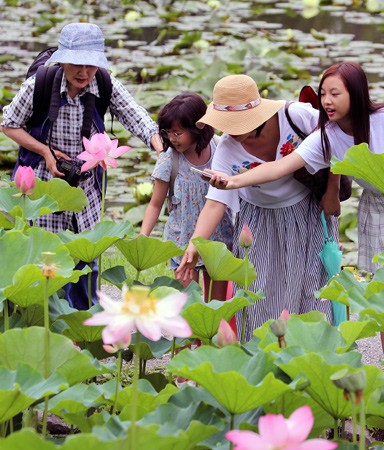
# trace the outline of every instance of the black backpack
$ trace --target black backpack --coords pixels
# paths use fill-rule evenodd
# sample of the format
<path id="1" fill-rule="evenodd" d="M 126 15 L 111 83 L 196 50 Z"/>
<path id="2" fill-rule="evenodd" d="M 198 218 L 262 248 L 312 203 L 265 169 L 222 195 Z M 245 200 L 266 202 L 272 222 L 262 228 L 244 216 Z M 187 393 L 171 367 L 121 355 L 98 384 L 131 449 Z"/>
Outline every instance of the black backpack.
<path id="1" fill-rule="evenodd" d="M 35 59 L 27 71 L 26 78 L 35 75 L 36 79 L 33 100 L 33 114 L 26 125 L 28 129 L 41 125 L 47 116 L 52 124 L 57 118 L 61 100 L 60 95 L 60 91 L 63 69 L 57 64 L 46 68 L 44 64 L 57 49 L 57 47 L 50 47 L 40 52 Z M 95 108 L 96 108 L 102 120 L 109 106 L 112 92 L 112 85 L 110 75 L 106 69 L 99 68 L 96 73 L 96 78 L 98 86 L 100 97 L 97 97 L 90 93 L 84 94 L 84 111 L 81 135 L 89 138 Z"/>

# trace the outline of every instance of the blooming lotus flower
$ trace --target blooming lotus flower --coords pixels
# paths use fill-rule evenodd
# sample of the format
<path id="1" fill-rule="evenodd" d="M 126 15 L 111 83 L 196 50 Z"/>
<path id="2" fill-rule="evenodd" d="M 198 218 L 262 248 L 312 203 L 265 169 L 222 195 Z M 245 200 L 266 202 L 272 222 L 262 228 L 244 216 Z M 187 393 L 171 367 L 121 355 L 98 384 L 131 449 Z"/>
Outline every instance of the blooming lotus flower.
<path id="1" fill-rule="evenodd" d="M 221 319 L 218 330 L 217 337 L 217 345 L 221 347 L 228 345 L 231 345 L 237 342 L 238 342 L 237 338 L 235 333 L 228 322 L 223 319 Z"/>
<path id="2" fill-rule="evenodd" d="M 83 165 L 81 169 L 82 172 L 92 169 L 99 164 L 106 170 L 108 166 L 116 168 L 118 165 L 116 159 L 131 149 L 131 147 L 123 146 L 118 147 L 118 139 L 111 140 L 105 131 L 104 133 L 98 133 L 92 136 L 90 140 L 83 136 L 83 142 L 85 150 L 77 156 L 78 159 L 86 161 Z"/>
<path id="3" fill-rule="evenodd" d="M 122 300 L 114 300 L 110 298 L 102 292 L 98 292 L 100 304 L 105 311 L 97 313 L 92 317 L 86 320 L 83 324 L 90 325 L 106 325 L 102 333 L 102 337 L 104 344 L 129 345 L 132 333 L 138 331 L 152 341 L 157 341 L 161 338 L 163 333 L 169 336 L 178 337 L 191 337 L 192 331 L 187 321 L 179 315 L 180 312 L 187 299 L 186 294 L 182 293 L 172 294 L 162 299 L 158 299 L 154 296 L 150 294 L 149 288 L 140 286 L 134 286 L 129 289 L 124 285 L 122 291 Z"/>
<path id="4" fill-rule="evenodd" d="M 26 166 L 19 166 L 16 171 L 14 180 L 16 186 L 19 190 L 21 194 L 16 195 L 28 195 L 32 193 L 34 189 L 36 181 L 34 171 L 32 167 Z"/>
<path id="5" fill-rule="evenodd" d="M 314 422 L 313 415 L 310 406 L 305 406 L 298 408 L 287 420 L 280 414 L 278 415 L 270 414 L 260 417 L 258 425 L 259 433 L 242 430 L 233 430 L 225 434 L 227 439 L 236 445 L 234 450 L 331 450 L 337 448 L 339 444 L 322 439 L 312 439 L 305 441 L 311 430 Z"/>
<path id="6" fill-rule="evenodd" d="M 247 248 L 251 247 L 253 238 L 252 233 L 247 224 L 244 224 L 242 228 L 242 230 L 239 237 L 239 245 L 242 247 Z"/>

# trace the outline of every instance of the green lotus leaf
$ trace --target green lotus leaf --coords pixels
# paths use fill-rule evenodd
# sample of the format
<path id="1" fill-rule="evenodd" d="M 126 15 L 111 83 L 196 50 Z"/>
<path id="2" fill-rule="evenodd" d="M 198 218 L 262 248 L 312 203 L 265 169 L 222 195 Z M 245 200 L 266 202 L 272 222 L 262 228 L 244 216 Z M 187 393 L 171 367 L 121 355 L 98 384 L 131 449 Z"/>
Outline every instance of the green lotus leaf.
<path id="1" fill-rule="evenodd" d="M 131 344 L 129 347 L 131 351 L 136 353 L 138 350 L 141 360 L 149 360 L 155 358 L 161 358 L 165 353 L 169 352 L 172 345 L 172 341 L 163 337 L 158 341 L 152 341 L 141 334 L 139 346 L 140 346 L 140 350 L 136 348 L 136 334 L 133 334 Z"/>
<path id="2" fill-rule="evenodd" d="M 275 363 L 292 379 L 304 373 L 310 382 L 309 386 L 304 391 L 329 414 L 335 419 L 348 418 L 351 414 L 351 402 L 345 399 L 342 389 L 337 388 L 331 380 L 331 376 L 340 370 L 349 368 L 350 366 L 346 364 L 340 364 L 332 365 L 319 354 L 310 353 L 293 358 L 287 363 Z M 375 390 L 381 390 L 384 385 L 384 373 L 379 369 L 372 366 L 366 366 L 361 369 L 366 371 L 367 375 L 367 386 L 364 390 L 364 397 L 367 401 Z"/>
<path id="3" fill-rule="evenodd" d="M 250 261 L 248 261 L 234 257 L 233 253 L 229 250 L 224 243 L 206 240 L 199 237 L 192 240 L 192 241 L 201 257 L 208 273 L 212 280 L 230 280 L 235 282 L 240 285 L 245 286 L 246 279 L 249 286 L 256 278 L 256 270 Z"/>
<path id="4" fill-rule="evenodd" d="M 31 429 L 23 429 L 19 431 L 12 434 L 6 438 L 0 438 L 0 448 L 3 450 L 57 450 L 57 447 L 51 442 L 44 439 L 41 434 L 38 433 Z"/>
<path id="5" fill-rule="evenodd" d="M 383 178 L 384 168 L 384 154 L 378 154 L 372 153 L 366 143 L 352 146 L 346 152 L 343 160 L 341 161 L 334 157 L 331 160 L 331 172 L 338 174 L 343 174 L 355 177 L 357 179 L 363 179 L 380 191 L 384 193 L 384 182 Z"/>
<path id="6" fill-rule="evenodd" d="M 2 257 L 0 261 L 0 271 L 2 275 L 0 282 L 0 300 L 12 295 L 14 300 L 18 289 L 18 284 L 22 285 L 21 290 L 33 285 L 43 279 L 45 284 L 45 277 L 42 277 L 42 252 L 50 252 L 54 253 L 54 262 L 57 274 L 57 280 L 52 279 L 50 293 L 55 285 L 62 279 L 72 275 L 74 264 L 73 260 L 59 238 L 54 234 L 37 227 L 31 227 L 26 234 L 19 230 L 11 230 L 0 237 L 0 253 Z M 8 291 L 5 296 L 4 288 L 9 287 Z M 69 280 L 68 279 L 60 285 L 66 284 Z M 36 288 L 41 287 L 41 282 Z M 28 296 L 31 297 L 31 291 Z"/>
<path id="7" fill-rule="evenodd" d="M 84 207 L 88 205 L 88 201 L 82 188 L 78 187 L 71 187 L 66 181 L 59 178 L 53 178 L 47 182 L 37 179 L 34 191 L 30 198 L 34 200 L 41 197 L 45 194 L 49 196 L 58 203 L 58 207 L 57 211 L 69 211 L 80 212 Z"/>
<path id="8" fill-rule="evenodd" d="M 72 282 L 76 283 L 80 277 L 87 273 L 91 270 L 88 265 L 81 270 L 76 270 L 72 272 L 71 276 L 65 277 L 58 275 L 55 277 L 49 279 L 47 291 L 45 291 L 47 282 L 40 269 L 34 265 L 25 265 L 19 270 L 18 270 L 13 278 L 13 284 L 4 288 L 0 293 L 0 298 L 2 296 L 23 307 L 27 307 L 36 304 L 43 305 L 46 293 L 50 296 L 55 293 L 68 283 Z"/>
<path id="9" fill-rule="evenodd" d="M 347 321 L 343 322 L 339 325 L 339 329 L 341 334 L 343 338 L 346 343 L 344 350 L 349 350 L 354 344 L 357 340 L 377 335 L 378 330 L 379 332 L 379 327 L 376 321 L 372 320 L 367 321 L 353 321 L 355 322 Z"/>
<path id="10" fill-rule="evenodd" d="M 196 299 L 192 302 L 188 301 L 181 315 L 188 321 L 193 333 L 193 337 L 203 340 L 211 340 L 217 333 L 221 319 L 228 321 L 234 316 L 237 311 L 251 304 L 245 297 L 235 297 L 232 299 L 224 301 L 213 300 L 207 303 L 202 300 L 200 295 L 200 298 Z"/>
<path id="11" fill-rule="evenodd" d="M 368 319 L 376 320 L 380 325 L 380 330 L 384 332 L 384 305 L 382 300 L 384 288 L 384 269 L 379 269 L 372 280 L 368 283 L 358 281 L 351 272 L 344 270 L 336 277 L 332 278 L 326 286 L 320 290 L 318 295 L 331 300 L 338 301 L 350 306 L 351 312 L 359 313 L 359 319 L 364 321 Z"/>
<path id="12" fill-rule="evenodd" d="M 339 347 L 343 348 L 346 344 L 342 336 L 337 328 L 333 327 L 325 320 L 325 316 L 322 314 L 322 320 L 317 322 L 311 322 L 302 320 L 300 316 L 291 316 L 287 323 L 287 330 L 284 337 L 288 346 L 294 346 L 301 347 L 304 351 L 308 352 L 312 351 L 322 353 L 330 352 L 335 353 Z M 270 327 L 274 320 L 270 320 L 254 331 L 254 336 L 260 339 L 259 347 L 264 349 L 265 351 L 276 350 L 277 338 L 272 332 Z"/>
<path id="13" fill-rule="evenodd" d="M 139 272 L 148 269 L 166 261 L 175 256 L 183 255 L 184 251 L 180 249 L 171 241 L 165 241 L 165 242 L 155 238 L 151 238 L 143 235 L 140 235 L 133 239 L 122 239 L 115 244 L 116 246 L 121 252 L 129 263 Z"/>
<path id="14" fill-rule="evenodd" d="M 121 265 L 117 265 L 117 266 L 112 267 L 102 272 L 102 278 L 106 281 L 121 289 L 123 285 L 123 283 L 127 281 L 127 276 L 125 271 L 125 267 Z"/>
<path id="15" fill-rule="evenodd" d="M 116 243 L 120 239 L 133 234 L 133 227 L 131 223 L 127 222 L 122 222 L 118 223 L 111 221 L 103 221 L 96 224 L 96 226 L 91 230 L 87 230 L 80 233 L 73 233 L 69 231 L 58 233 L 58 235 L 70 252 L 72 256 L 82 261 L 89 263 L 96 259 L 112 245 Z"/>
<path id="16" fill-rule="evenodd" d="M 9 369 L 15 370 L 19 361 L 27 364 L 43 375 L 45 365 L 44 354 L 45 330 L 41 327 L 31 327 L 24 329 L 12 329 L 7 331 L 0 335 L 0 365 Z M 54 333 L 49 333 L 49 357 L 50 361 L 49 376 L 55 372 L 61 375 L 70 386 L 77 383 L 106 372 L 106 369 L 95 360 L 91 358 L 86 354 L 77 350 L 72 341 L 65 337 Z"/>
<path id="17" fill-rule="evenodd" d="M 223 425 L 223 418 L 219 416 L 217 409 L 202 402 L 195 402 L 185 407 L 180 407 L 174 404 L 162 404 L 153 412 L 146 415 L 139 423 L 141 425 L 153 425 L 160 424 L 158 431 L 159 435 L 170 436 L 178 436 L 180 441 L 177 447 L 181 450 L 193 444 L 196 445 L 219 431 Z"/>
<path id="18" fill-rule="evenodd" d="M 12 188 L 0 189 L 0 208 L 14 218 L 23 216 L 23 208 L 24 210 L 24 218 L 27 220 L 35 220 L 40 216 L 58 211 L 59 207 L 58 203 L 51 197 L 47 195 L 42 196 L 33 200 L 30 196 L 25 196 L 25 205 L 23 205 L 24 199 L 22 196 L 14 197 L 13 195 L 19 192 L 16 188 Z"/>
<path id="19" fill-rule="evenodd" d="M 48 395 L 55 394 L 67 386 L 63 377 L 57 373 L 53 373 L 51 377 L 46 379 L 37 371 L 28 365 L 19 362 L 14 371 L 4 367 L 0 367 L 0 423 L 10 419 L 31 405 L 36 401 L 41 399 Z"/>
<path id="20" fill-rule="evenodd" d="M 84 321 L 89 318 L 93 315 L 91 311 L 76 311 L 69 314 L 61 315 L 58 318 L 58 320 L 63 320 L 68 326 L 68 328 L 63 329 L 62 334 L 72 340 L 78 342 L 93 342 L 97 341 L 101 339 L 101 334 L 104 326 L 94 326 L 84 325 Z"/>
<path id="21" fill-rule="evenodd" d="M 188 429 L 176 432 L 172 435 L 164 435 L 159 432 L 160 425 L 154 424 L 145 426 L 139 425 L 136 428 L 136 434 L 135 449 L 150 450 L 193 450 L 197 448 L 196 442 L 200 442 L 209 436 L 217 432 L 217 428 L 212 426 L 208 426 L 197 421 L 192 421 Z M 65 442 L 60 448 L 60 450 L 76 450 L 88 448 L 94 450 L 121 450 L 131 448 L 129 438 L 129 431 L 123 430 L 121 424 L 115 424 L 116 418 L 111 418 L 113 421 L 111 427 L 114 431 L 121 430 L 120 436 L 116 437 L 111 436 L 111 432 L 106 432 L 104 427 L 94 428 L 93 434 L 81 434 L 68 437 Z"/>
<path id="22" fill-rule="evenodd" d="M 278 398 L 285 392 L 291 389 L 288 385 L 275 378 L 273 373 L 275 369 L 272 356 L 261 352 L 250 356 L 239 347 L 229 346 L 219 349 L 208 346 L 203 346 L 191 351 L 183 351 L 173 358 L 168 365 L 168 371 L 192 380 L 204 388 L 228 411 L 233 414 L 240 414 L 268 403 Z"/>
<path id="23" fill-rule="evenodd" d="M 62 392 L 56 395 L 49 400 L 48 408 L 50 412 L 64 419 L 68 424 L 76 426 L 83 432 L 91 432 L 92 428 L 92 421 L 88 413 L 89 408 L 95 408 L 104 403 L 106 403 L 102 401 L 103 385 L 93 383 L 91 384 L 77 384 Z"/>
<path id="24" fill-rule="evenodd" d="M 178 388 L 172 384 L 168 384 L 165 388 L 158 393 L 147 380 L 140 380 L 138 392 L 138 400 L 137 419 L 139 420 L 149 413 L 155 410 L 159 406 L 168 402 L 169 398 L 177 392 L 178 392 Z M 127 386 L 118 393 L 117 402 L 117 409 L 121 411 L 119 417 L 123 420 L 131 420 L 131 416 L 132 410 L 131 405 L 132 393 L 133 391 L 132 386 Z M 113 394 L 109 399 L 114 400 L 114 391 Z"/>

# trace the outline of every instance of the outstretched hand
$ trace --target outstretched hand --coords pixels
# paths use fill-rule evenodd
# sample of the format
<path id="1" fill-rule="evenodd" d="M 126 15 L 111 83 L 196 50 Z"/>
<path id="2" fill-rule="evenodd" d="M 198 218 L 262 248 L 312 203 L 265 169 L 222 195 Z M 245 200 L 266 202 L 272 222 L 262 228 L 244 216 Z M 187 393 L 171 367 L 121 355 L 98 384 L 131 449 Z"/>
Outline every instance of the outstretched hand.
<path id="1" fill-rule="evenodd" d="M 209 179 L 202 177 L 208 181 L 209 181 L 210 185 L 218 189 L 233 189 L 232 184 L 231 177 L 225 173 L 217 171 L 214 171 L 210 169 L 205 169 L 205 173 L 206 172 L 212 175 L 213 176 Z"/>
<path id="2" fill-rule="evenodd" d="M 181 262 L 179 266 L 176 271 L 176 279 L 181 281 L 185 281 L 192 280 L 196 264 L 199 256 L 195 246 L 190 242 L 184 254 Z"/>

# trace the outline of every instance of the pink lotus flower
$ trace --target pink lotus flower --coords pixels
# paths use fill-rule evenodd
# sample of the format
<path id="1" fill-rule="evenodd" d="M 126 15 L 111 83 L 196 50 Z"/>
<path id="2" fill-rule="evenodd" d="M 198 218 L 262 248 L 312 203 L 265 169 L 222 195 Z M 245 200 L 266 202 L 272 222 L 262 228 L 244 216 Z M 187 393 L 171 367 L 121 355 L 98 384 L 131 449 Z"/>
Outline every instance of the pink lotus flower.
<path id="1" fill-rule="evenodd" d="M 278 415 L 270 414 L 260 417 L 258 425 L 260 434 L 249 431 L 237 430 L 233 430 L 225 434 L 227 439 L 236 445 L 235 450 L 331 450 L 337 448 L 339 444 L 322 439 L 312 439 L 305 441 L 311 430 L 314 422 L 314 418 L 310 406 L 304 406 L 299 408 L 286 420 L 281 414 Z"/>
<path id="2" fill-rule="evenodd" d="M 244 224 L 242 228 L 242 230 L 239 237 L 239 245 L 242 247 L 247 248 L 251 247 L 253 239 L 252 233 L 247 224 Z"/>
<path id="3" fill-rule="evenodd" d="M 117 345 L 122 349 L 122 345 L 128 346 L 131 340 L 131 333 L 138 331 L 152 341 L 157 341 L 161 338 L 163 333 L 168 336 L 179 337 L 191 337 L 192 331 L 187 321 L 179 315 L 187 298 L 186 294 L 181 293 L 173 294 L 161 299 L 158 299 L 150 293 L 149 288 L 141 286 L 133 286 L 129 289 L 124 285 L 122 291 L 122 299 L 119 301 L 113 300 L 101 292 L 97 292 L 104 311 L 96 314 L 83 323 L 87 325 L 106 325 L 102 333 L 102 337 L 104 344 Z"/>
<path id="4" fill-rule="evenodd" d="M 217 338 L 217 344 L 220 348 L 227 345 L 231 345 L 237 342 L 238 342 L 237 337 L 235 333 L 228 322 L 223 319 L 222 318 L 218 329 Z"/>
<path id="5" fill-rule="evenodd" d="M 118 165 L 116 159 L 131 149 L 131 147 L 123 146 L 118 147 L 118 139 L 111 140 L 105 131 L 104 133 L 98 133 L 92 136 L 90 140 L 83 136 L 83 143 L 86 150 L 77 156 L 78 159 L 86 161 L 83 165 L 81 169 L 82 172 L 92 169 L 99 164 L 106 170 L 108 166 L 116 168 Z"/>
<path id="6" fill-rule="evenodd" d="M 17 188 L 21 193 L 23 195 L 27 195 L 32 194 L 35 186 L 36 181 L 34 171 L 31 167 L 27 166 L 19 166 L 16 171 L 14 180 Z M 21 194 L 16 194 L 19 195 Z"/>

